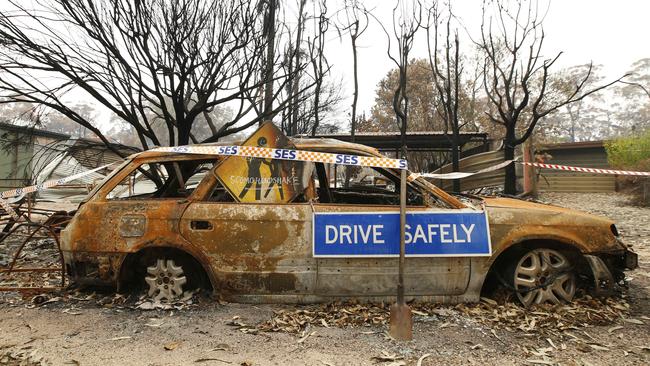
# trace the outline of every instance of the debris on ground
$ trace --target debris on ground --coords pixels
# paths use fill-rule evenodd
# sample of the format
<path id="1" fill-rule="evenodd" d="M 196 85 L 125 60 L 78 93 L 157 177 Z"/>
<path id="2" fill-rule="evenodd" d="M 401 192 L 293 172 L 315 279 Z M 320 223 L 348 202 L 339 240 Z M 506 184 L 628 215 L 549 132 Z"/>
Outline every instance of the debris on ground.
<path id="1" fill-rule="evenodd" d="M 614 298 L 596 299 L 586 295 L 570 304 L 556 305 L 538 305 L 527 309 L 511 302 L 498 303 L 491 299 L 483 299 L 480 303 L 451 306 L 426 303 L 414 303 L 410 305 L 416 322 L 425 322 L 438 319 L 441 328 L 455 326 L 458 322 L 466 320 L 480 324 L 494 330 L 504 330 L 510 332 L 522 332 L 532 334 L 558 333 L 567 330 L 575 330 L 588 326 L 613 324 L 623 320 L 628 323 L 637 324 L 644 324 L 640 319 L 628 318 L 629 305 L 624 298 Z M 384 325 L 389 321 L 389 305 L 384 303 L 376 304 L 367 304 L 334 302 L 328 304 L 300 307 L 296 309 L 285 309 L 275 310 L 271 319 L 257 325 L 256 329 L 268 332 L 302 333 L 307 326 L 342 327 Z M 238 320 L 233 320 L 230 324 L 250 330 L 253 326 L 242 323 Z"/>
<path id="2" fill-rule="evenodd" d="M 0 364 L 5 365 L 37 366 L 50 364 L 44 359 L 39 350 L 28 344 L 11 349 L 10 346 L 0 346 Z"/>
<path id="3" fill-rule="evenodd" d="M 303 364 L 321 364 L 325 365 L 358 364 L 381 366 L 395 365 L 464 364 L 588 365 L 613 364 L 621 365 L 650 364 L 650 349 L 648 345 L 650 270 L 650 210 L 620 204 L 621 195 L 582 195 L 557 194 L 546 196 L 563 206 L 576 207 L 615 218 L 624 242 L 632 244 L 639 254 L 641 268 L 627 273 L 631 289 L 619 297 L 600 299 L 582 295 L 571 304 L 536 306 L 526 309 L 504 298 L 482 298 L 480 303 L 449 305 L 410 303 L 418 337 L 407 344 L 396 344 L 386 333 L 390 304 L 368 304 L 349 302 L 302 306 L 266 304 L 257 306 L 232 304 L 194 294 L 180 304 L 157 304 L 137 295 L 116 295 L 99 288 L 80 290 L 69 288 L 62 291 L 0 294 L 4 335 L 0 341 L 0 365 L 98 364 L 97 342 L 115 357 L 132 357 L 132 346 L 151 355 L 164 354 L 170 363 L 223 364 L 239 365 L 243 362 L 289 364 L 297 359 Z M 42 242 L 43 249 L 31 244 L 21 256 L 20 267 L 57 265 L 58 253 L 51 242 Z M 12 278 L 0 277 L 3 284 L 25 286 L 44 282 L 41 273 L 25 279 L 13 273 Z M 9 240 L 0 249 L 0 261 L 11 261 L 17 242 Z M 60 273 L 50 273 L 47 281 L 56 286 Z M 332 355 L 332 349 L 345 350 Z M 249 352 L 253 344 L 256 353 Z"/>

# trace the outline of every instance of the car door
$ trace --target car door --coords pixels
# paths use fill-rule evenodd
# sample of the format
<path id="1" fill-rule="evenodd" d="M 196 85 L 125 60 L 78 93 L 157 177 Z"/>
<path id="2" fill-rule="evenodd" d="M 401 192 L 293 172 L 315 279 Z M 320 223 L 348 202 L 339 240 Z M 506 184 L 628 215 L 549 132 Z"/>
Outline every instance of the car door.
<path id="1" fill-rule="evenodd" d="M 303 296 L 313 293 L 316 277 L 315 261 L 312 257 L 310 243 L 312 209 L 309 203 L 250 203 L 236 202 L 235 198 L 221 185 L 215 175 L 211 175 L 199 188 L 206 191 L 196 192 L 201 198 L 190 203 L 180 219 L 180 231 L 186 240 L 204 249 L 209 258 L 219 292 L 231 299 L 246 301 L 248 297 L 260 295 L 291 296 Z"/>
<path id="2" fill-rule="evenodd" d="M 99 190 L 93 199 L 84 204 L 81 208 L 88 223 L 85 227 L 88 233 L 82 236 L 89 242 L 83 247 L 101 252 L 134 252 L 147 245 L 163 246 L 172 244 L 177 245 L 185 243 L 178 230 L 178 220 L 188 204 L 191 191 L 187 191 L 185 183 L 191 184 L 191 177 L 185 182 L 179 183 L 172 167 L 176 166 L 180 169 L 189 164 L 195 167 L 203 163 L 193 156 L 180 156 L 175 158 L 166 157 L 143 159 L 136 159 L 126 166 Z"/>
<path id="3" fill-rule="evenodd" d="M 318 294 L 342 296 L 380 296 L 393 295 L 396 290 L 398 266 L 397 257 L 372 257 L 351 255 L 346 257 L 326 257 L 317 259 L 318 272 L 316 290 Z M 313 204 L 314 215 L 340 215 L 344 213 L 378 213 L 382 215 L 367 215 L 376 218 L 376 224 L 382 224 L 381 217 L 399 214 L 399 201 L 396 189 L 399 185 L 394 175 L 382 176 L 382 172 L 370 172 L 378 177 L 374 179 L 365 179 L 356 184 L 353 178 L 347 188 L 335 187 L 337 180 L 327 179 L 331 186 L 329 194 L 320 189 L 320 198 L 329 196 L 327 203 Z M 466 291 L 470 280 L 471 260 L 467 257 L 407 257 L 405 264 L 405 290 L 407 295 L 427 296 L 460 295 Z M 453 212 L 453 209 L 438 207 L 428 207 L 419 202 L 407 206 L 407 213 L 438 213 Z M 358 245 L 371 234 L 362 230 L 348 231 L 350 246 Z M 358 215 L 342 216 L 341 225 L 354 228 L 355 222 L 345 222 L 351 217 L 367 217 Z M 369 187 L 363 184 L 380 182 L 381 186 Z M 322 170 L 319 174 L 322 188 L 325 174 Z M 321 230 L 324 228 L 316 224 L 314 230 Z M 325 168 L 317 165 L 317 170 Z M 364 176 L 360 172 L 355 176 Z M 390 180 L 394 184 L 385 184 Z M 325 169 L 330 172 L 337 170 Z"/>

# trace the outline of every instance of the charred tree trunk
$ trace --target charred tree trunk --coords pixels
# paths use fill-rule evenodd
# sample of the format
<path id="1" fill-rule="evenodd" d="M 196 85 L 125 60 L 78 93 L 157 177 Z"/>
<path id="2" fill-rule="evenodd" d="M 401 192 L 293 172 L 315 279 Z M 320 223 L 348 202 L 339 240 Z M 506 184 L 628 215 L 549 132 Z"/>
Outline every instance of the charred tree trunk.
<path id="1" fill-rule="evenodd" d="M 273 73 L 275 62 L 275 26 L 276 18 L 275 13 L 277 5 L 277 0 L 269 0 L 266 23 L 266 30 L 267 46 L 265 70 L 264 81 L 265 79 L 264 96 L 264 108 L 263 112 L 266 118 L 260 120 L 260 125 L 266 120 L 271 120 L 273 117 L 272 110 L 273 112 Z"/>
<path id="2" fill-rule="evenodd" d="M 516 190 L 517 181 L 515 165 L 514 163 L 506 166 L 505 170 L 504 193 L 510 195 L 514 195 L 517 193 Z M 508 129 L 504 141 L 504 160 L 513 160 L 515 157 L 515 131 L 512 129 Z"/>
<path id="3" fill-rule="evenodd" d="M 351 140 L 349 140 L 353 143 L 355 142 L 356 120 L 357 107 L 358 99 L 358 64 L 356 40 L 357 40 L 359 32 L 359 22 L 357 19 L 352 26 L 351 35 L 351 39 L 353 58 L 353 71 L 354 87 L 352 107 L 351 116 L 351 129 L 350 127 Z M 344 186 L 349 188 L 349 184 L 351 177 L 352 169 L 349 165 L 346 170 Z"/>

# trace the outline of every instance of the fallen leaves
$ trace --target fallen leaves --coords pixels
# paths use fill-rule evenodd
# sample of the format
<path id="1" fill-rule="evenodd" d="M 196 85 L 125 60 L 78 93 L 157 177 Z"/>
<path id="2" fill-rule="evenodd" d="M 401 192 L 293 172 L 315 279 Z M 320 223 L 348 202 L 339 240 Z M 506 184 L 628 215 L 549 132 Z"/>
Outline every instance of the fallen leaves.
<path id="1" fill-rule="evenodd" d="M 50 298 L 48 294 L 41 294 L 34 296 L 31 301 L 33 305 L 40 306 L 57 302 L 61 300 L 61 297 L 51 297 Z"/>
<path id="2" fill-rule="evenodd" d="M 115 341 L 131 339 L 133 338 L 130 336 L 122 336 L 120 337 L 116 337 L 108 339 L 108 341 Z"/>
<path id="3" fill-rule="evenodd" d="M 589 344 L 589 346 L 595 350 L 604 351 L 610 351 L 610 349 L 606 347 L 601 346 L 597 344 Z"/>
<path id="4" fill-rule="evenodd" d="M 241 320 L 239 316 L 234 316 L 231 320 L 226 323 L 226 325 L 232 326 L 237 328 L 237 329 L 243 333 L 248 334 L 256 334 L 260 331 L 260 327 L 259 326 L 251 325 L 245 323 Z"/>
<path id="5" fill-rule="evenodd" d="M 194 304 L 194 299 L 195 291 L 185 291 L 182 297 L 176 301 L 169 303 L 157 301 L 152 300 L 146 296 L 141 297 L 137 303 L 136 301 L 135 308 L 141 310 L 182 310 L 189 306 Z"/>
<path id="6" fill-rule="evenodd" d="M 418 360 L 416 366 L 421 366 L 423 361 L 427 358 L 431 356 L 431 354 L 427 354 L 429 353 L 422 355 Z"/>
<path id="7" fill-rule="evenodd" d="M 626 301 L 618 298 L 596 299 L 586 296 L 569 304 L 557 305 L 540 305 L 527 309 L 521 307 L 513 303 L 495 304 L 488 302 L 484 302 L 477 304 L 459 304 L 454 308 L 471 319 L 494 329 L 501 329 L 511 332 L 520 331 L 526 333 L 544 334 L 549 333 L 557 333 L 567 330 L 576 330 L 588 325 L 603 325 L 612 324 L 625 317 L 630 308 Z M 636 319 L 628 319 L 636 322 L 641 322 Z"/>
<path id="8" fill-rule="evenodd" d="M 307 340 L 307 338 L 308 338 L 316 333 L 316 331 L 312 331 L 310 332 L 305 332 L 307 333 L 296 342 L 299 344 L 300 344 Z"/>
<path id="9" fill-rule="evenodd" d="M 205 358 L 200 358 L 195 360 L 194 362 L 197 363 L 207 362 L 216 361 L 228 364 L 231 364 L 232 362 L 224 360 L 218 358 L 210 357 L 203 357 Z"/>
<path id="10" fill-rule="evenodd" d="M 625 318 L 624 321 L 628 323 L 640 325 L 642 325 L 645 323 L 642 321 L 637 319 L 631 318 Z"/>
<path id="11" fill-rule="evenodd" d="M 622 326 L 615 326 L 613 327 L 612 327 L 608 329 L 608 333 L 613 333 L 614 331 L 619 330 L 625 328 Z"/>
<path id="12" fill-rule="evenodd" d="M 391 353 L 385 350 L 383 350 L 379 356 L 374 356 L 370 359 L 375 360 L 381 362 L 387 362 L 392 361 L 401 360 L 404 358 L 403 357 L 397 354 Z"/>
<path id="13" fill-rule="evenodd" d="M 500 339 L 495 330 L 503 330 L 509 332 L 522 332 L 528 334 L 557 334 L 564 331 L 581 329 L 586 326 L 614 324 L 622 319 L 631 324 L 644 324 L 642 320 L 626 317 L 630 307 L 624 299 L 618 298 L 595 299 L 587 295 L 570 304 L 556 305 L 539 305 L 527 309 L 510 302 L 499 303 L 493 299 L 482 298 L 479 304 L 461 304 L 453 306 L 425 303 L 410 304 L 415 322 L 437 320 L 441 329 L 461 326 L 466 320 L 487 326 L 495 337 Z M 252 329 L 268 332 L 302 333 L 309 326 L 338 327 L 386 325 L 389 319 L 389 306 L 383 303 L 373 304 L 361 304 L 354 302 L 334 302 L 327 304 L 295 307 L 287 309 L 275 310 L 271 319 L 254 326 L 242 323 L 241 320 L 233 318 L 228 324 L 236 327 L 246 333 L 250 333 Z M 619 325 L 609 329 L 610 333 L 623 328 Z"/>
<path id="14" fill-rule="evenodd" d="M 388 323 L 389 309 L 388 305 L 383 304 L 369 304 L 347 303 L 334 302 L 328 304 L 304 307 L 296 309 L 283 309 L 275 311 L 271 319 L 257 326 L 258 329 L 269 332 L 300 333 L 309 325 L 328 327 L 364 326 L 371 325 L 383 325 Z"/>
<path id="15" fill-rule="evenodd" d="M 165 344 L 163 348 L 167 351 L 175 350 L 181 343 L 182 342 L 171 342 L 166 344 Z"/>

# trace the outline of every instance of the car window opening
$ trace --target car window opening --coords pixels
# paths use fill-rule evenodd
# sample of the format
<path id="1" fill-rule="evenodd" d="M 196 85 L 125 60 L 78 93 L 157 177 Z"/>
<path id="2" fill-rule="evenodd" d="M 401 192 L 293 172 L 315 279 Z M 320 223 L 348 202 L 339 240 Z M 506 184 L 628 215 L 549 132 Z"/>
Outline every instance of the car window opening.
<path id="1" fill-rule="evenodd" d="M 213 168 L 214 160 L 186 160 L 181 161 L 151 162 L 142 164 L 135 169 L 108 193 L 107 200 L 138 200 L 151 199 L 188 198 L 204 177 Z"/>
<path id="2" fill-rule="evenodd" d="M 323 203 L 348 204 L 375 205 L 391 205 L 398 206 L 400 202 L 399 191 L 399 177 L 387 169 L 377 168 L 316 163 L 316 178 L 318 182 L 318 202 Z M 435 206 L 445 206 L 440 202 L 431 205 L 431 201 L 439 201 L 433 197 L 424 197 L 420 189 L 409 183 L 407 187 L 407 205 L 414 206 L 430 205 Z"/>

